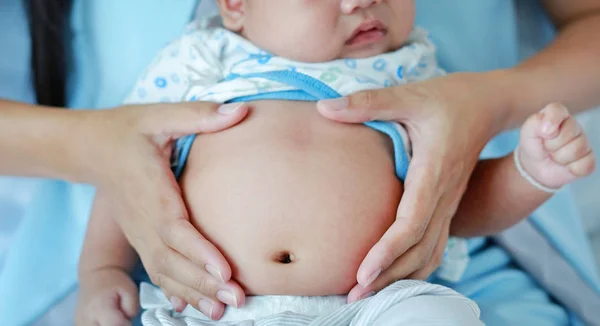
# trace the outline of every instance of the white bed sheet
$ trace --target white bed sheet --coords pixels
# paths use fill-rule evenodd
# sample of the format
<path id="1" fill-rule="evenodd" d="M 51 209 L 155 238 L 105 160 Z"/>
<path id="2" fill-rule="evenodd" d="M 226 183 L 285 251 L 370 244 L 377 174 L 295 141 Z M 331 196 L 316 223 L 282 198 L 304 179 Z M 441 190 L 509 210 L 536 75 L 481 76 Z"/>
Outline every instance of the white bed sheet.
<path id="1" fill-rule="evenodd" d="M 22 218 L 23 208 L 31 203 L 33 190 L 36 186 L 37 181 L 13 178 L 0 177 L 0 274 L 2 271 L 4 258 L 11 241 L 12 237 Z M 579 181 L 573 185 L 572 190 L 582 215 L 583 221 L 591 241 L 600 271 L 600 203 L 599 199 L 600 187 L 600 169 L 589 178 Z M 73 321 L 72 315 L 75 307 L 77 294 L 73 292 L 33 326 L 59 326 L 72 325 Z M 579 117 L 589 135 L 596 153 L 600 153 L 600 129 L 592 127 L 600 125 L 600 109 Z"/>

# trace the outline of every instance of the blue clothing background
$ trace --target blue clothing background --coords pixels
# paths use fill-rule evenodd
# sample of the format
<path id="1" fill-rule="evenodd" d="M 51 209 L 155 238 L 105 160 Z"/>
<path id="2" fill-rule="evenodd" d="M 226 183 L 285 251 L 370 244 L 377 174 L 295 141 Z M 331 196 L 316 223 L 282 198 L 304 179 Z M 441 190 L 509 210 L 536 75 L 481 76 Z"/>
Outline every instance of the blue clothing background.
<path id="1" fill-rule="evenodd" d="M 70 81 L 70 104 L 77 108 L 111 107 L 120 103 L 140 73 L 164 44 L 181 33 L 196 4 L 194 0 L 115 0 L 89 1 L 75 0 L 73 23 L 75 31 L 75 56 L 74 73 Z M 93 194 L 93 188 L 83 185 L 73 185 L 56 181 L 47 181 L 40 186 L 36 205 L 31 207 L 7 259 L 5 272 L 0 275 L 0 316 L 10 318 L 4 321 L 7 326 L 28 324 L 75 287 L 77 257 L 79 252 Z M 459 1 L 418 0 L 418 24 L 430 30 L 439 49 L 441 66 L 448 71 L 481 71 L 512 66 L 544 45 L 551 39 L 553 31 L 536 0 L 511 1 L 507 0 L 463 0 Z M 533 214 L 538 227 L 551 236 L 551 240 L 580 272 L 590 285 L 599 288 L 587 243 L 568 193 L 561 193 Z M 498 155 L 508 153 L 516 143 L 515 133 L 507 133 L 498 137 L 486 148 L 485 155 Z M 13 83 L 16 90 L 11 93 L 30 101 L 33 94 L 26 84 Z M 24 72 L 19 76 L 29 76 L 28 68 L 21 64 L 26 56 L 15 59 L 15 68 Z M 10 30 L 23 31 L 22 17 L 15 15 L 17 23 L 10 26 Z M 0 36 L 0 42 L 11 42 L 11 36 Z M 28 51 L 28 45 L 19 44 L 21 51 Z M 6 87 L 5 81 L 0 80 L 0 87 Z M 12 2 L 3 1 L 0 8 Z M 0 18 L 0 27 L 7 22 Z M 566 234 L 561 230 L 569 230 L 570 234 Z"/>
<path id="2" fill-rule="evenodd" d="M 30 103 L 35 102 L 35 97 L 31 82 L 30 54 L 31 48 L 28 24 L 26 18 L 26 13 L 23 5 L 23 1 L 0 1 L 0 38 L 0 98 Z"/>

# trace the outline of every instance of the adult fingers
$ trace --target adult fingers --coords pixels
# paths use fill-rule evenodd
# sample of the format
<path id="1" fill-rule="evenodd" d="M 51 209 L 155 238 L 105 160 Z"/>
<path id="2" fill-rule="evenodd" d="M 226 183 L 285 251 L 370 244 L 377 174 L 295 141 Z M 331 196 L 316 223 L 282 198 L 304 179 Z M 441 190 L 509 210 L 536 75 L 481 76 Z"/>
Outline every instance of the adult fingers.
<path id="1" fill-rule="evenodd" d="M 143 131 L 147 134 L 152 135 L 161 135 L 171 139 L 178 138 L 190 134 L 217 132 L 230 127 L 238 123 L 245 118 L 248 113 L 249 109 L 247 105 L 243 103 L 232 103 L 219 106 L 212 103 L 191 102 L 185 103 L 164 105 L 143 115 L 139 122 Z"/>
<path id="2" fill-rule="evenodd" d="M 239 285 L 232 281 L 224 283 L 214 277 L 177 253 L 174 253 L 166 268 L 161 273 L 183 285 L 187 286 L 213 299 L 217 299 L 228 305 L 239 307 L 244 304 L 245 298 L 244 292 Z"/>
<path id="3" fill-rule="evenodd" d="M 412 274 L 426 266 L 430 263 L 435 249 L 440 243 L 440 237 L 442 234 L 442 230 L 447 220 L 437 218 L 433 218 L 425 234 L 420 242 L 394 261 L 392 265 L 385 270 L 372 284 L 371 288 L 377 290 L 381 289 L 391 283 L 397 280 L 407 278 Z"/>
<path id="4" fill-rule="evenodd" d="M 411 279 L 425 280 L 441 265 L 444 255 L 445 250 L 448 242 L 449 234 L 449 230 L 451 222 L 451 218 L 446 218 L 442 229 L 438 237 L 438 241 L 436 246 L 428 263 L 424 267 L 410 275 L 408 278 Z"/>
<path id="5" fill-rule="evenodd" d="M 440 197 L 436 189 L 438 176 L 434 171 L 438 168 L 428 164 L 420 164 L 416 157 L 409 169 L 405 185 L 405 192 L 400 203 L 397 214 L 397 219 L 380 240 L 369 252 L 360 267 L 357 276 L 358 283 L 366 287 L 376 279 L 381 272 L 389 267 L 393 262 L 410 248 L 420 242 L 428 229 L 431 217 Z"/>
<path id="6" fill-rule="evenodd" d="M 217 300 L 215 300 L 189 287 L 183 285 L 169 278 L 165 278 L 160 282 L 165 285 L 161 287 L 170 289 L 170 292 L 181 293 L 181 297 L 191 305 L 206 316 L 214 320 L 220 319 L 223 315 L 225 307 L 224 304 Z"/>
<path id="7" fill-rule="evenodd" d="M 414 113 L 422 104 L 427 95 L 420 91 L 420 86 L 412 84 L 382 89 L 368 90 L 355 93 L 346 97 L 334 99 L 322 100 L 317 103 L 317 108 L 320 113 L 327 118 L 342 122 L 353 123 L 357 123 L 375 120 L 395 121 L 400 122 L 409 117 L 414 118 Z"/>
<path id="8" fill-rule="evenodd" d="M 216 247 L 200 234 L 187 219 L 181 218 L 171 220 L 165 222 L 167 223 L 158 230 L 162 239 L 166 245 L 178 252 L 198 266 L 202 268 L 216 279 L 224 283 L 231 279 L 231 269 L 225 258 Z"/>
<path id="9" fill-rule="evenodd" d="M 238 307 L 243 304 L 245 299 L 243 290 L 235 283 L 231 281 L 226 283 L 221 282 L 206 271 L 192 263 L 180 254 L 169 249 L 154 249 L 153 258 L 150 264 L 145 263 L 150 277 L 155 285 L 159 286 L 175 296 L 184 298 L 186 293 L 191 291 L 200 293 L 213 300 L 224 300 L 226 304 Z M 185 293 L 169 287 L 168 286 L 170 279 L 188 288 Z M 187 302 L 194 304 L 191 300 Z M 140 254 L 144 262 L 142 254 Z"/>
<path id="10" fill-rule="evenodd" d="M 422 270 L 423 266 L 429 266 L 434 248 L 438 249 L 440 242 L 445 246 L 446 241 L 438 241 L 441 234 L 443 224 L 445 224 L 443 220 L 442 223 L 431 223 L 437 225 L 432 225 L 428 228 L 427 233 L 420 244 L 413 247 L 397 259 L 375 279 L 370 284 L 366 285 L 358 284 L 348 293 L 348 302 L 353 302 L 369 296 L 391 284 L 399 280 L 406 278 L 416 270 Z M 443 246 L 442 248 L 442 256 L 443 254 Z M 424 276 L 425 270 L 422 273 Z M 427 278 L 428 275 L 423 278 Z"/>

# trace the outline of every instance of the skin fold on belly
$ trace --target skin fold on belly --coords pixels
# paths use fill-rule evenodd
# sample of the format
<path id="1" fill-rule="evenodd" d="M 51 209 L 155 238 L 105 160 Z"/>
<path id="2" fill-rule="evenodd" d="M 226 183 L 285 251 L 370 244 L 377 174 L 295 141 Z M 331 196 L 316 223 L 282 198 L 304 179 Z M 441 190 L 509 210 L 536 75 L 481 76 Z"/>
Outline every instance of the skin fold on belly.
<path id="1" fill-rule="evenodd" d="M 402 188 L 394 172 L 391 141 L 380 133 L 362 125 L 347 125 L 330 121 L 320 116 L 312 102 L 261 101 L 253 103 L 251 115 L 238 126 L 222 132 L 197 137 L 192 148 L 181 183 L 192 222 L 204 236 L 219 248 L 232 266 L 233 276 L 249 295 L 325 295 L 346 294 L 356 283 L 356 273 L 360 264 L 370 249 L 380 238 L 394 220 Z"/>

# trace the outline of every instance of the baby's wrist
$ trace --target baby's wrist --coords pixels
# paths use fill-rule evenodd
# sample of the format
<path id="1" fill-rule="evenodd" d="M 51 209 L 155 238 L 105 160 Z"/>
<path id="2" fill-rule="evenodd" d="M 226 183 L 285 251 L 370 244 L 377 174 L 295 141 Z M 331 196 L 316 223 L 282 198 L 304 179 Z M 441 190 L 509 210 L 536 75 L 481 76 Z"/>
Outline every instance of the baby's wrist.
<path id="1" fill-rule="evenodd" d="M 551 194 L 555 193 L 561 189 L 559 188 L 555 188 L 549 187 L 545 185 L 534 177 L 531 168 L 527 168 L 525 163 L 523 164 L 520 146 L 517 146 L 513 153 L 513 157 L 515 166 L 520 175 L 529 183 L 537 189 L 544 192 Z"/>

